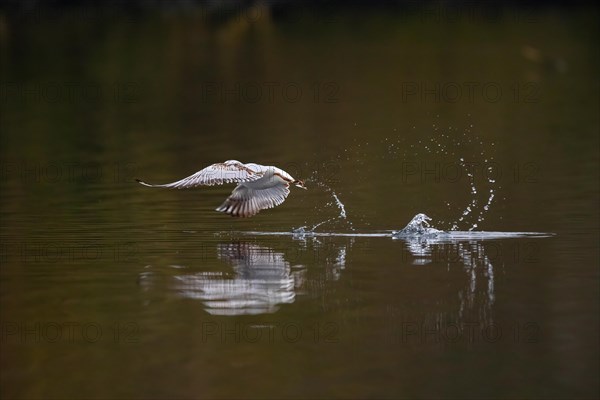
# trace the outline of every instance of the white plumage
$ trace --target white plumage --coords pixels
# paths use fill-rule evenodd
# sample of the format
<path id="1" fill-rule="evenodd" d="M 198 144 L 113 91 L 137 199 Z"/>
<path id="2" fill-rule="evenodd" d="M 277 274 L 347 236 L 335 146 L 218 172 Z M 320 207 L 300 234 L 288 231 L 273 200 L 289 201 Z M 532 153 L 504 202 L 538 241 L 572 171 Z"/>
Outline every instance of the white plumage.
<path id="1" fill-rule="evenodd" d="M 255 215 L 261 210 L 275 207 L 284 202 L 289 193 L 289 185 L 293 184 L 306 190 L 303 181 L 297 180 L 280 168 L 252 163 L 244 164 L 235 160 L 230 160 L 223 163 L 217 163 L 209 166 L 188 177 L 172 183 L 159 185 L 149 184 L 137 179 L 140 184 L 150 187 L 176 188 L 178 189 L 234 183 L 238 184 L 231 194 L 216 210 L 237 217 L 249 217 Z"/>

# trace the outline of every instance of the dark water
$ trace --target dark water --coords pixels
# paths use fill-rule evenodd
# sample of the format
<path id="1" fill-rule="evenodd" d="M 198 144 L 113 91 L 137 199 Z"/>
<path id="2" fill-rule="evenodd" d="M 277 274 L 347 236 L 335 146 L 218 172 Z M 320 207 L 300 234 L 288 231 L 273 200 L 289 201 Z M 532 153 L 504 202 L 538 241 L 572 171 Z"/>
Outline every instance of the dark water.
<path id="1" fill-rule="evenodd" d="M 598 235 L 599 61 L 597 49 L 597 9 L 549 9 L 532 10 L 508 9 L 490 19 L 465 13 L 457 19 L 429 14 L 358 10 L 326 14 L 307 11 L 276 14 L 260 7 L 254 17 L 208 18 L 207 14 L 171 12 L 128 15 L 91 9 L 62 16 L 44 12 L 27 15 L 0 14 L 1 102 L 1 389 L 3 398 L 291 398 L 432 398 L 592 398 L 598 396 Z M 213 211 L 233 188 L 227 186 L 185 191 L 154 190 L 135 185 L 134 178 L 167 183 L 227 158 L 276 165 L 307 181 L 308 191 L 294 190 L 282 206 L 241 221 Z M 390 237 L 420 211 L 429 215 L 438 229 L 554 233 L 548 237 L 424 239 Z M 316 226 L 316 232 L 382 234 L 362 236 L 263 235 Z M 345 207 L 344 219 L 333 193 Z"/>

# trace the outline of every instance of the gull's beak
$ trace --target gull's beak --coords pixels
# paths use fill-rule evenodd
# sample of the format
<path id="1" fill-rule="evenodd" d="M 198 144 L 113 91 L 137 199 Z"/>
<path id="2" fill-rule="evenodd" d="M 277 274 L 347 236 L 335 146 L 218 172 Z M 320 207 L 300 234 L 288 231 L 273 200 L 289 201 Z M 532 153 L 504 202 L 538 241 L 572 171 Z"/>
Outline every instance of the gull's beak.
<path id="1" fill-rule="evenodd" d="M 296 186 L 305 190 L 307 190 L 306 186 L 305 186 L 303 181 L 297 181 L 293 183 L 296 185 Z"/>

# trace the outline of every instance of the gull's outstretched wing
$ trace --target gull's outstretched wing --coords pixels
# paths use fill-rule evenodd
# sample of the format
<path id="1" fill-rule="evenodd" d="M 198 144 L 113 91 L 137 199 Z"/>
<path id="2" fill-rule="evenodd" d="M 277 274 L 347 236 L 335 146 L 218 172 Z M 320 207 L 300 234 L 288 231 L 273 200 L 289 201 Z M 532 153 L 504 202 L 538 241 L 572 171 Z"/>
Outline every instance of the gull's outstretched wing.
<path id="1" fill-rule="evenodd" d="M 235 217 L 250 217 L 256 214 L 261 210 L 275 207 L 283 203 L 290 192 L 287 184 L 283 183 L 279 183 L 271 187 L 258 189 L 254 188 L 250 188 L 244 185 L 238 185 L 224 203 L 215 210 L 223 212 Z"/>
<path id="2" fill-rule="evenodd" d="M 217 163 L 209 166 L 201 170 L 190 176 L 175 182 L 164 184 L 149 184 L 138 179 L 136 181 L 145 186 L 151 187 L 174 188 L 180 189 L 183 188 L 190 188 L 204 185 L 209 186 L 230 183 L 240 183 L 252 181 L 259 179 L 263 176 L 264 172 L 246 165 L 236 160 L 230 160 L 223 163 Z"/>

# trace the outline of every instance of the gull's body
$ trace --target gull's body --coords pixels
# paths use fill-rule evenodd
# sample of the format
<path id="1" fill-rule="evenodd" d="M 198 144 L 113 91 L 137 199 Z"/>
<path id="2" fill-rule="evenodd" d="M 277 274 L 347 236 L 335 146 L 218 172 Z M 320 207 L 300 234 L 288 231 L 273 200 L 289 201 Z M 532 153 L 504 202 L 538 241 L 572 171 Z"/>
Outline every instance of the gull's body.
<path id="1" fill-rule="evenodd" d="M 201 186 L 208 186 L 234 183 L 238 184 L 229 197 L 216 210 L 237 217 L 249 217 L 255 215 L 261 210 L 275 207 L 284 202 L 289 193 L 289 185 L 293 184 L 306 190 L 303 182 L 295 179 L 289 174 L 280 168 L 252 163 L 244 164 L 235 160 L 230 160 L 225 162 L 211 165 L 188 177 L 172 183 L 160 185 L 153 185 L 137 180 L 140 184 L 151 187 L 175 188 L 180 189 Z"/>

